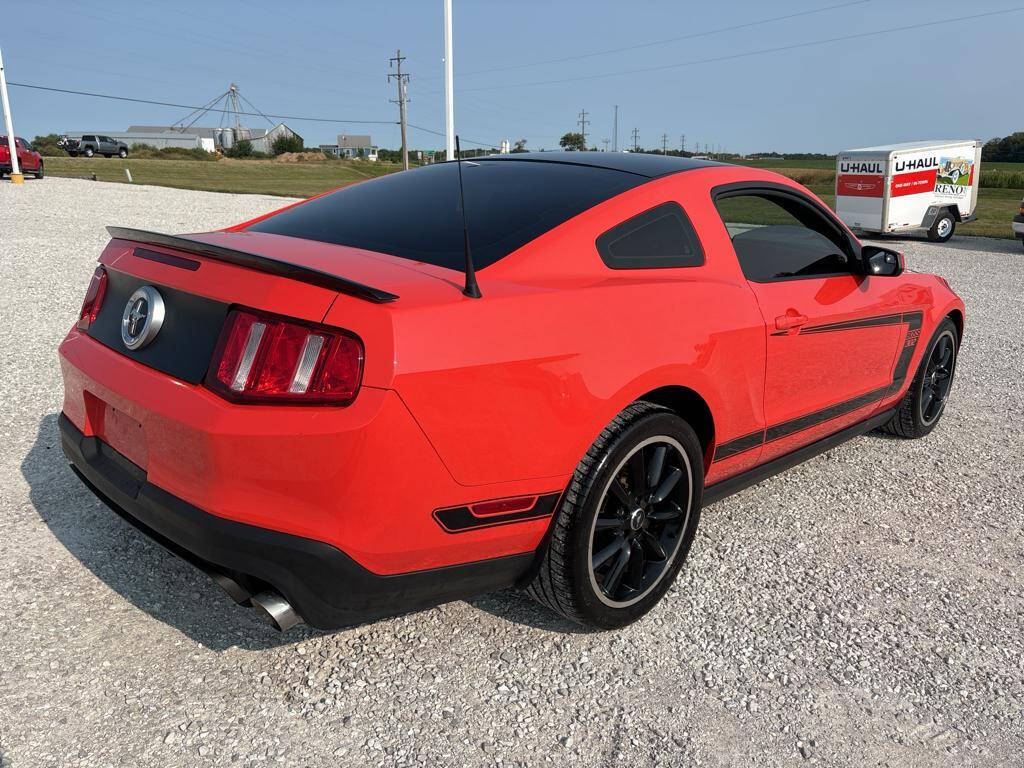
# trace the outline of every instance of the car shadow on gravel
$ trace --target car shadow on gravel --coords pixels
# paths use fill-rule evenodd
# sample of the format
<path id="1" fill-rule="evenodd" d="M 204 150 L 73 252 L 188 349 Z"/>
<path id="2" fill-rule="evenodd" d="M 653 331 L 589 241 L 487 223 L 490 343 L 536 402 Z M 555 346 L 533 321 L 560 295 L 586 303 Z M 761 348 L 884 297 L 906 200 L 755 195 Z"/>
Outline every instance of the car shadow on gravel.
<path id="1" fill-rule="evenodd" d="M 280 634 L 261 621 L 255 611 L 237 606 L 206 575 L 152 541 L 121 518 L 96 497 L 72 471 L 61 449 L 57 414 L 49 414 L 40 423 L 36 440 L 20 467 L 29 488 L 29 497 L 41 520 L 68 551 L 95 576 L 142 611 L 215 651 L 236 647 L 252 650 L 261 650 L 300 642 L 320 631 L 302 626 Z M 107 605 L 86 605 L 92 597 L 82 596 L 83 604 L 67 608 L 93 614 L 106 621 Z"/>

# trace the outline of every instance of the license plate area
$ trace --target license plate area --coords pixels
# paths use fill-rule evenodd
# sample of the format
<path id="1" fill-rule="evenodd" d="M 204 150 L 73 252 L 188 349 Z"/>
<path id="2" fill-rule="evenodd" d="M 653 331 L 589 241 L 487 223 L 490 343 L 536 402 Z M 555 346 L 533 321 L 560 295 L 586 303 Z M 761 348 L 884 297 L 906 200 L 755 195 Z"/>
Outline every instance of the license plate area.
<path id="1" fill-rule="evenodd" d="M 144 470 L 148 467 L 148 444 L 143 425 L 126 413 L 116 408 L 86 390 L 84 394 L 86 408 L 93 434 L 131 462 Z"/>

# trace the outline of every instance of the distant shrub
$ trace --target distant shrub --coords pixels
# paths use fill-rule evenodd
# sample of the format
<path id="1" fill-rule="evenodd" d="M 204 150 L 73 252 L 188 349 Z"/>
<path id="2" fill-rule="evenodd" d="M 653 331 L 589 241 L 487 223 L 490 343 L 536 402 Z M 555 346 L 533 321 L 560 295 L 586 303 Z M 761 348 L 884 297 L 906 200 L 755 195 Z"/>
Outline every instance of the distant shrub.
<path id="1" fill-rule="evenodd" d="M 208 152 L 201 148 L 169 147 L 160 148 L 144 143 L 136 143 L 131 146 L 129 156 L 138 159 L 171 159 L 205 161 L 215 161 L 218 156 L 214 153 Z"/>
<path id="2" fill-rule="evenodd" d="M 288 152 L 298 153 L 304 151 L 304 146 L 302 138 L 294 135 L 289 135 L 285 134 L 278 137 L 272 142 L 272 154 L 276 156 Z"/>
<path id="3" fill-rule="evenodd" d="M 246 158 L 253 157 L 255 153 L 253 147 L 252 142 L 246 139 L 240 139 L 235 142 L 232 147 L 228 149 L 225 153 L 228 157 L 237 158 Z"/>
<path id="4" fill-rule="evenodd" d="M 52 133 L 44 136 L 36 136 L 31 143 L 35 150 L 44 156 L 51 157 L 55 156 L 58 157 L 67 156 L 66 152 L 58 146 L 59 135 Z"/>

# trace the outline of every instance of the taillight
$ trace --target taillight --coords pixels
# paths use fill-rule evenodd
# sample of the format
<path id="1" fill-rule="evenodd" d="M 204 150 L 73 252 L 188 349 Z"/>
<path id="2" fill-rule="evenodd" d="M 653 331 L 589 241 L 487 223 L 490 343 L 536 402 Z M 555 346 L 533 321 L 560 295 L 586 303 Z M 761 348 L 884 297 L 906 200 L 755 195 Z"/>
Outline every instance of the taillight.
<path id="1" fill-rule="evenodd" d="M 323 404 L 346 405 L 354 399 L 360 386 L 364 353 L 362 341 L 346 331 L 245 309 L 234 309 L 229 314 L 213 357 L 206 381 L 207 386 L 222 396 L 233 401 L 290 404 Z"/>
<path id="2" fill-rule="evenodd" d="M 108 279 L 107 272 L 103 266 L 98 266 L 92 275 L 76 326 L 80 330 L 87 330 L 96 319 L 105 296 Z"/>

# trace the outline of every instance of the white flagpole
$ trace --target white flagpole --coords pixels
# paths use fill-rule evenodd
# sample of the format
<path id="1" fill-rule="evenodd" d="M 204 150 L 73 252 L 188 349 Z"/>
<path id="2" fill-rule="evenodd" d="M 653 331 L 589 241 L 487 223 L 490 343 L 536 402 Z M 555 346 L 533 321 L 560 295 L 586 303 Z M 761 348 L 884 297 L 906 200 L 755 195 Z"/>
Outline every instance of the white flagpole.
<path id="1" fill-rule="evenodd" d="M 23 183 L 23 176 L 20 171 L 17 153 L 17 146 L 13 126 L 7 89 L 7 85 L 2 56 L 2 51 L 0 51 L 0 99 L 4 115 L 7 140 L 11 162 L 11 181 L 15 184 Z"/>

